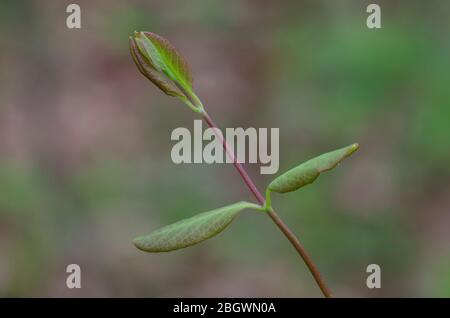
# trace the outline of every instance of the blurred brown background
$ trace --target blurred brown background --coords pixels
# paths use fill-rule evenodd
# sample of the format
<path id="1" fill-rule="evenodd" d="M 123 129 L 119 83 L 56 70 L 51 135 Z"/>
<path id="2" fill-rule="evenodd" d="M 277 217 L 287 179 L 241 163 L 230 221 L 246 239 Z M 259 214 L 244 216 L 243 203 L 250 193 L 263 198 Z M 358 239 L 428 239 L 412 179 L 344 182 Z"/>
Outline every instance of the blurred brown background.
<path id="1" fill-rule="evenodd" d="M 149 30 L 167 37 L 188 59 L 198 95 L 221 127 L 280 127 L 280 172 L 315 155 L 358 141 L 362 148 L 342 166 L 301 191 L 273 198 L 275 207 L 305 245 L 337 296 L 386 296 L 450 297 L 450 78 L 450 1 L 375 1 L 382 7 L 382 30 L 369 30 L 366 26 L 368 1 L 107 1 L 74 1 L 81 6 L 82 29 L 66 29 L 66 1 L 0 1 L 0 296 L 126 297 L 207 296 L 270 296 L 291 297 L 320 296 L 320 292 L 291 246 L 267 217 L 246 212 L 220 236 L 191 248 L 167 254 L 145 254 L 130 244 L 133 237 L 201 211 L 252 198 L 231 165 L 174 165 L 170 158 L 172 129 L 182 126 L 192 128 L 194 115 L 176 99 L 167 97 L 139 74 L 128 53 L 128 37 L 135 30 Z M 372 262 L 382 267 L 382 289 L 367 290 L 365 268 Z M 82 289 L 66 289 L 66 265 L 78 263 L 82 270 Z M 261 190 L 274 176 L 260 175 L 258 165 L 246 166 Z"/>

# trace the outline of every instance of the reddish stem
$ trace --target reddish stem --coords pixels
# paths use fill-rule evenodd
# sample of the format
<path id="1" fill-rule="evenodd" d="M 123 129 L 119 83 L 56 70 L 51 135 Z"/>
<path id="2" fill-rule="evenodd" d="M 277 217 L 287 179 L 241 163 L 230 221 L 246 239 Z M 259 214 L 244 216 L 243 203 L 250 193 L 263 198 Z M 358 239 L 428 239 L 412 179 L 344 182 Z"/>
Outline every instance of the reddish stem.
<path id="1" fill-rule="evenodd" d="M 320 273 L 312 260 L 298 239 L 289 228 L 282 220 L 274 210 L 270 207 L 267 211 L 270 217 L 291 243 L 303 259 L 322 292 L 324 296 L 328 298 L 332 297 L 331 292 L 326 285 Z M 248 174 L 241 164 L 237 160 L 232 149 L 230 147 L 227 141 L 219 131 L 217 126 L 211 118 L 206 112 L 203 113 L 203 117 L 209 127 L 213 128 L 215 134 L 222 144 L 224 149 L 247 186 L 253 194 L 259 203 L 263 206 L 265 205 L 265 199 L 261 194 Z"/>

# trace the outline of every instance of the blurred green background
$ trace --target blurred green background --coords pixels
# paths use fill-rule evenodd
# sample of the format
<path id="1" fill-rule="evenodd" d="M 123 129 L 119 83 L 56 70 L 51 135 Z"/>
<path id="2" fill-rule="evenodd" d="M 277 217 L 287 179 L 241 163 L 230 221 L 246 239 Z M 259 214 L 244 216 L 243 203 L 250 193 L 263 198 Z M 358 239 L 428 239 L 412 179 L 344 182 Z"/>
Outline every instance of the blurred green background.
<path id="1" fill-rule="evenodd" d="M 253 199 L 231 165 L 173 164 L 170 158 L 172 129 L 183 126 L 191 129 L 195 116 L 176 99 L 167 97 L 139 74 L 128 53 L 128 37 L 135 30 L 149 30 L 167 37 L 187 58 L 194 76 L 194 86 L 209 111 L 221 127 L 280 127 L 280 172 L 315 155 L 358 141 L 362 149 L 341 166 L 301 191 L 273 198 L 275 207 L 305 245 L 337 297 L 450 296 L 450 40 L 450 1 L 375 1 L 382 7 L 382 29 L 372 31 L 366 27 L 366 6 L 373 1 L 199 1 L 76 1 L 81 7 L 82 29 L 66 29 L 66 6 L 73 1 L 0 1 L 0 296 L 55 296 L 70 297 L 263 296 L 296 297 L 321 296 L 320 291 L 292 247 L 266 216 L 245 213 L 221 235 L 197 246 L 167 254 L 145 254 L 132 246 L 132 238 L 179 219 L 233 202 Z M 382 289 L 370 291 L 365 285 L 367 264 L 378 263 L 382 270 Z M 69 290 L 65 285 L 67 264 L 78 263 L 82 270 L 82 289 Z M 261 190 L 273 178 L 269 175 L 260 175 L 258 165 L 246 165 Z"/>

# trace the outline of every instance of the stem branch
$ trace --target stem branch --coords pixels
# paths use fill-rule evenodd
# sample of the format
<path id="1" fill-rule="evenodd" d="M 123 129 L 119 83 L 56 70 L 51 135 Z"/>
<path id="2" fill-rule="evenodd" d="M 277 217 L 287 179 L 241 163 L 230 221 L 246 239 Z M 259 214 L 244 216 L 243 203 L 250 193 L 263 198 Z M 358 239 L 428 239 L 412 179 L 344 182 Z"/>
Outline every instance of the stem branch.
<path id="1" fill-rule="evenodd" d="M 307 266 L 322 292 L 325 297 L 329 298 L 331 297 L 331 293 L 316 266 L 298 239 L 278 215 L 273 208 L 269 206 L 267 212 L 269 216 L 295 248 Z M 261 205 L 262 206 L 266 205 L 265 199 L 261 194 L 241 164 L 237 160 L 232 149 L 230 147 L 228 143 L 221 133 L 219 133 L 217 126 L 208 114 L 204 110 L 202 114 L 209 127 L 213 128 L 214 132 L 221 142 L 225 151 L 232 161 L 235 167 L 241 176 L 247 186 Z"/>

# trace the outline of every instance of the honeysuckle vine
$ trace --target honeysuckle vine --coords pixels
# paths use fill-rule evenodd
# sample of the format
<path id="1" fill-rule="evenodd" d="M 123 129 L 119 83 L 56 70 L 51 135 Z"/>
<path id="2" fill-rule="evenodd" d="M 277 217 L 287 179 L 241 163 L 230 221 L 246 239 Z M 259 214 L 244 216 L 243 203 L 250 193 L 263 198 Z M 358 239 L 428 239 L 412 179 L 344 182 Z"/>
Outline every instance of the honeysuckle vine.
<path id="1" fill-rule="evenodd" d="M 268 215 L 282 232 L 301 256 L 325 297 L 331 297 L 331 292 L 314 263 L 298 239 L 274 210 L 271 203 L 271 194 L 292 192 L 315 181 L 321 173 L 332 169 L 358 149 L 359 145 L 355 143 L 346 147 L 326 153 L 305 162 L 277 177 L 267 186 L 264 197 L 258 189 L 243 167 L 236 159 L 235 155 L 225 139 L 218 131 L 218 129 L 213 129 L 218 139 L 223 145 L 224 149 L 245 183 L 256 199 L 257 203 L 239 202 L 199 214 L 153 231 L 149 234 L 135 238 L 133 242 L 138 249 L 148 252 L 166 252 L 192 246 L 220 233 L 232 222 L 239 213 L 246 209 L 264 213 Z M 129 41 L 131 55 L 139 71 L 165 93 L 170 96 L 177 97 L 193 111 L 202 117 L 211 128 L 218 128 L 207 112 L 201 101 L 195 93 L 192 86 L 192 76 L 186 62 L 180 53 L 165 38 L 150 32 L 135 32 Z"/>

